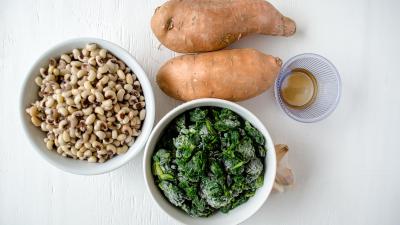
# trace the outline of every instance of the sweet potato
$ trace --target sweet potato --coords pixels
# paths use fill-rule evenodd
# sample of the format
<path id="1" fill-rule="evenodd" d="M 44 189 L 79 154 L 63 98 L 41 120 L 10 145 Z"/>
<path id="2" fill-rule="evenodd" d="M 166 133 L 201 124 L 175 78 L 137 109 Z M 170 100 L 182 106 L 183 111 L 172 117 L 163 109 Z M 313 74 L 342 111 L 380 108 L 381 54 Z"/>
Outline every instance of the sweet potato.
<path id="1" fill-rule="evenodd" d="M 207 52 L 222 49 L 243 37 L 250 34 L 261 34 L 268 35 L 289 36 L 294 34 L 296 29 L 295 22 L 289 18 L 284 16 L 269 3 L 263 0 L 171 0 L 156 9 L 151 21 L 151 26 L 154 33 L 160 42 L 168 48 L 174 51 L 184 53 Z"/>
<path id="2" fill-rule="evenodd" d="M 224 99 L 232 101 L 240 101 L 245 100 L 260 94 L 271 86 L 280 70 L 282 62 L 279 58 L 264 54 L 254 49 L 231 49 L 212 52 L 184 55 L 173 58 L 166 62 L 160 69 L 157 75 L 157 82 L 160 88 L 168 95 L 176 99 L 185 101 L 207 97 Z"/>

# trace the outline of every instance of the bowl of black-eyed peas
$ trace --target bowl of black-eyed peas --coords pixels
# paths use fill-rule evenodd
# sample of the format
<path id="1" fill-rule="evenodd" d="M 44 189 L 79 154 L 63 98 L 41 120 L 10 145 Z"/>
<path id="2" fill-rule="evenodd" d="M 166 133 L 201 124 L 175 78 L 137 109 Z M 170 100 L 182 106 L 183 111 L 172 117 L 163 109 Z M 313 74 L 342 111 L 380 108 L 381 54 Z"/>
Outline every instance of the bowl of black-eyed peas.
<path id="1" fill-rule="evenodd" d="M 117 45 L 105 40 L 93 38 L 79 38 L 63 42 L 51 48 L 39 57 L 33 64 L 28 73 L 22 88 L 20 111 L 23 126 L 27 137 L 30 141 L 34 150 L 43 158 L 52 165 L 67 172 L 76 174 L 89 175 L 105 173 L 120 167 L 134 157 L 143 149 L 153 127 L 155 112 L 154 96 L 152 87 L 146 74 L 133 56 Z"/>

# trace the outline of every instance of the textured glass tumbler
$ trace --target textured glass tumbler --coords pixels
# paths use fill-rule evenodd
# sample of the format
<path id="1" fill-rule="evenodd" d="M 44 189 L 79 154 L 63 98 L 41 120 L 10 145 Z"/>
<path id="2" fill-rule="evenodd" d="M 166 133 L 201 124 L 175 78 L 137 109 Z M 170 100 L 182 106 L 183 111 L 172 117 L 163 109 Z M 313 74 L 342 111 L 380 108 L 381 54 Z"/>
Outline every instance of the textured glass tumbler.
<path id="1" fill-rule="evenodd" d="M 306 53 L 304 54 L 298 55 L 292 58 L 284 64 L 278 77 L 275 82 L 274 91 L 275 97 L 282 110 L 290 117 L 300 122 L 309 123 L 320 121 L 330 115 L 335 109 L 339 102 L 341 94 L 341 82 L 339 73 L 333 64 L 325 58 L 319 55 L 310 53 Z M 289 107 L 284 103 L 280 92 L 282 83 L 285 79 L 293 70 L 298 68 L 306 69 L 313 74 L 317 82 L 318 92 L 314 102 L 310 105 L 303 109 L 297 109 Z"/>

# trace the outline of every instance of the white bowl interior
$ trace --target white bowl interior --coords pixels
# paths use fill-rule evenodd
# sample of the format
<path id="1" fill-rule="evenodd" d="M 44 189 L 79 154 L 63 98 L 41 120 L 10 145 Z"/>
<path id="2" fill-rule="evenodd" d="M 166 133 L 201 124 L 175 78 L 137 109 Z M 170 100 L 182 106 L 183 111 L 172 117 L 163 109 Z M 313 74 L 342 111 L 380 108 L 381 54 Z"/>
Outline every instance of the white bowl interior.
<path id="1" fill-rule="evenodd" d="M 155 115 L 154 96 L 152 88 L 147 76 L 141 67 L 129 53 L 120 47 L 110 42 L 101 39 L 91 38 L 79 38 L 66 41 L 52 48 L 43 54 L 34 64 L 27 75 L 24 85 L 22 89 L 20 111 L 22 122 L 28 138 L 31 142 L 35 150 L 47 161 L 54 166 L 68 172 L 76 174 L 88 175 L 105 173 L 121 166 L 127 162 L 142 150 L 151 132 L 153 126 Z M 142 132 L 125 154 L 119 155 L 103 163 L 90 163 L 86 161 L 81 161 L 63 157 L 55 152 L 47 150 L 43 140 L 45 133 L 31 123 L 30 116 L 24 111 L 30 104 L 38 99 L 37 93 L 38 88 L 34 81 L 35 78 L 39 73 L 40 68 L 47 65 L 50 58 L 57 57 L 66 52 L 70 52 L 75 48 L 82 48 L 88 43 L 95 43 L 106 49 L 129 66 L 136 75 L 141 84 L 146 102 L 146 116 L 142 128 Z"/>
<path id="2" fill-rule="evenodd" d="M 218 224 L 237 224 L 245 220 L 255 213 L 263 204 L 271 191 L 275 179 L 276 167 L 276 156 L 273 142 L 266 128 L 259 119 L 246 109 L 237 104 L 223 100 L 217 99 L 201 99 L 188 102 L 183 104 L 171 111 L 157 124 L 149 138 L 148 142 L 145 149 L 144 162 L 144 170 L 147 187 L 152 197 L 161 208 L 165 212 L 173 218 L 180 222 L 187 224 L 205 224 L 209 225 Z M 264 185 L 256 191 L 256 194 L 245 203 L 225 214 L 219 212 L 209 217 L 194 218 L 188 215 L 180 209 L 172 205 L 163 195 L 156 185 L 154 181 L 151 169 L 151 160 L 155 146 L 160 136 L 171 121 L 182 113 L 193 108 L 201 107 L 204 106 L 212 106 L 226 108 L 230 109 L 251 123 L 265 136 L 266 140 L 267 154 L 265 163 L 266 167 L 264 176 Z"/>

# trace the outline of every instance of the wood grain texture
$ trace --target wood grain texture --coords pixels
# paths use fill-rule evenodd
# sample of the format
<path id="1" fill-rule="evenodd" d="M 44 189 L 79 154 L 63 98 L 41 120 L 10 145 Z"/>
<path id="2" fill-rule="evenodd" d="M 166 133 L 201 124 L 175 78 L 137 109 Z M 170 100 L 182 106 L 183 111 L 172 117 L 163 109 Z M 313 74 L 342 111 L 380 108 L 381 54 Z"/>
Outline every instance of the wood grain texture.
<path id="1" fill-rule="evenodd" d="M 392 0 L 374 1 L 355 0 L 349 1 L 288 0 L 282 1 L 270 0 L 280 11 L 297 22 L 298 29 L 296 35 L 290 38 L 255 36 L 241 40 L 231 47 L 252 47 L 286 60 L 292 56 L 305 52 L 314 52 L 324 55 L 336 65 L 342 76 L 343 86 L 343 97 L 338 108 L 328 119 L 316 124 L 301 124 L 292 120 L 280 111 L 271 91 L 241 104 L 253 112 L 265 123 L 276 143 L 286 143 L 291 147 L 290 158 L 297 180 L 296 186 L 283 194 L 272 194 L 266 204 L 244 224 L 303 225 L 364 224 L 396 225 L 400 220 L 400 181 L 399 170 L 400 146 L 399 142 L 400 106 L 398 61 L 400 26 L 399 1 Z M 160 65 L 176 54 L 161 46 L 151 32 L 149 23 L 155 7 L 162 4 L 163 0 L 116 0 L 112 1 L 78 0 L 60 1 L 42 0 L 1 0 L 0 5 L 0 77 L 3 85 L 0 89 L 2 104 L 0 108 L 0 213 L 0 224 L 9 225 L 41 224 L 45 225 L 94 224 L 106 225 L 129 224 L 176 224 L 153 203 L 145 188 L 142 173 L 142 153 L 122 168 L 108 174 L 90 177 L 67 174 L 52 167 L 39 158 L 27 141 L 22 131 L 18 113 L 19 95 L 23 80 L 29 67 L 40 54 L 54 44 L 69 38 L 87 36 L 103 38 L 121 45 L 135 56 L 148 74 L 154 88 L 157 108 L 157 121 L 168 111 L 180 103 L 163 94 L 155 84 L 155 74 Z"/>

